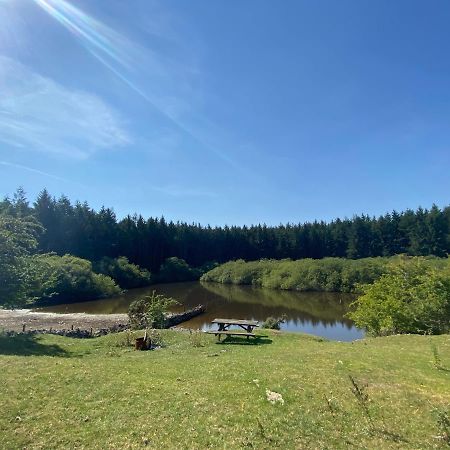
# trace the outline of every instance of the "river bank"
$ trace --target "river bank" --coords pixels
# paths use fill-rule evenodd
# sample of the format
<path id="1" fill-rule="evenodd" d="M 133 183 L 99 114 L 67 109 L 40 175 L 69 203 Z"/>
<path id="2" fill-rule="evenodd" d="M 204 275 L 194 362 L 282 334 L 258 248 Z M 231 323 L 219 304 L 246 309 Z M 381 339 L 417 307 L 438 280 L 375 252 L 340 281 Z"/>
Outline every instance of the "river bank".
<path id="1" fill-rule="evenodd" d="M 72 329 L 89 330 L 93 332 L 101 330 L 122 330 L 129 326 L 128 314 L 102 314 L 68 313 L 38 312 L 28 309 L 6 310 L 0 309 L 0 330 L 17 332 L 41 330 L 68 330 Z M 164 328 L 168 328 L 176 326 L 193 318 L 204 313 L 206 309 L 203 305 L 197 305 L 196 307 L 183 312 L 166 314 L 166 323 Z"/>
<path id="2" fill-rule="evenodd" d="M 0 309 L 0 330 L 9 331 L 23 331 L 24 325 L 26 331 L 45 329 L 61 330 L 74 328 L 98 330 L 120 326 L 126 326 L 128 322 L 128 318 L 127 314 L 97 314 L 75 313 L 68 313 L 64 314 L 48 312 L 38 312 L 27 309 L 6 310 Z"/>
<path id="3" fill-rule="evenodd" d="M 269 317 L 286 317 L 286 321 L 281 327 L 285 331 L 309 333 L 329 339 L 344 341 L 360 340 L 364 335 L 363 330 L 357 329 L 345 315 L 349 310 L 349 306 L 355 299 L 355 295 L 344 293 L 284 291 L 274 289 L 256 288 L 252 286 L 228 285 L 216 283 L 185 282 L 187 283 L 170 283 L 154 285 L 146 288 L 131 289 L 120 296 L 99 300 L 56 305 L 39 309 L 38 311 L 57 313 L 120 314 L 126 313 L 132 302 L 153 293 L 154 289 L 156 293 L 176 299 L 178 304 L 173 307 L 171 312 L 178 313 L 195 308 L 199 303 L 206 306 L 206 312 L 184 323 L 183 327 L 201 330 L 207 330 L 213 327 L 210 322 L 218 317 L 228 317 L 238 319 L 251 319 L 263 322 Z"/>

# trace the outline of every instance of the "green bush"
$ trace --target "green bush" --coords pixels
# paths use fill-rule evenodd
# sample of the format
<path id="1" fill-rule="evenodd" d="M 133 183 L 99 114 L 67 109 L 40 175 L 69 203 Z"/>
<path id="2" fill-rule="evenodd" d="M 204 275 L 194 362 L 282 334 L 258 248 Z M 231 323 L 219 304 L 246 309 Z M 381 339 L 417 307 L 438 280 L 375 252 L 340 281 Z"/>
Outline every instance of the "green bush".
<path id="1" fill-rule="evenodd" d="M 121 290 L 111 278 L 102 274 L 98 274 L 93 271 L 91 262 L 71 255 L 60 256 L 53 254 L 43 254 L 30 257 L 30 260 L 36 268 L 36 276 L 31 294 L 35 298 L 46 301 L 59 302 L 70 302 L 102 298 L 113 296 L 122 292 Z"/>
<path id="2" fill-rule="evenodd" d="M 157 277 L 157 281 L 162 283 L 169 282 L 178 282 L 198 280 L 200 278 L 201 272 L 197 269 L 192 268 L 182 259 L 176 257 L 172 257 L 166 259 L 164 263 L 161 265 L 159 273 Z"/>
<path id="3" fill-rule="evenodd" d="M 403 333 L 437 334 L 450 332 L 450 273 L 447 265 L 439 270 L 429 264 L 429 260 L 418 257 L 397 261 L 390 265 L 387 272 L 372 284 L 361 287 L 363 294 L 353 303 L 354 311 L 348 314 L 358 327 L 366 329 L 370 334 L 380 335 Z"/>
<path id="4" fill-rule="evenodd" d="M 122 288 L 129 289 L 151 285 L 151 275 L 149 271 L 135 264 L 129 262 L 129 260 L 125 257 L 122 256 L 115 259 L 107 257 L 102 258 L 102 259 L 94 264 L 94 270 L 99 273 L 106 275 L 114 279 Z"/>
<path id="5" fill-rule="evenodd" d="M 280 330 L 281 326 L 282 323 L 286 322 L 286 316 L 284 316 L 279 318 L 269 317 L 263 322 L 262 327 L 262 328 L 267 329 L 269 329 Z"/>
<path id="6" fill-rule="evenodd" d="M 304 291 L 352 292 L 358 284 L 372 282 L 380 277 L 384 272 L 390 259 L 378 257 L 353 260 L 341 258 L 305 259 L 292 261 L 288 259 L 282 260 L 264 260 L 246 262 L 242 260 L 231 261 L 221 265 L 208 272 L 201 277 L 202 281 L 230 284 L 244 284 L 276 289 Z"/>
<path id="7" fill-rule="evenodd" d="M 129 307 L 128 314 L 131 325 L 133 329 L 141 329 L 149 327 L 154 328 L 164 328 L 166 321 L 166 314 L 171 306 L 177 304 L 177 301 L 172 298 L 157 293 L 154 290 L 150 296 L 145 296 L 131 303 Z"/>

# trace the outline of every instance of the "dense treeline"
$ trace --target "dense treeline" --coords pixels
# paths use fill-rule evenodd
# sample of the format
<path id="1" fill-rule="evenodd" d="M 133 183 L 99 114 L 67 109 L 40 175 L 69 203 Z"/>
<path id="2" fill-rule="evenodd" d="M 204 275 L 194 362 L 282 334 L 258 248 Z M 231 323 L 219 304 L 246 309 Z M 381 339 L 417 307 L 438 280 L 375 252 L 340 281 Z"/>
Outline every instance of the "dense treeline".
<path id="1" fill-rule="evenodd" d="M 246 284 L 288 290 L 349 292 L 358 287 L 365 294 L 359 298 L 352 316 L 357 324 L 376 334 L 403 332 L 418 332 L 435 333 L 448 332 L 450 309 L 450 267 L 448 258 L 440 258 L 449 254 L 450 207 L 392 213 L 378 218 L 359 216 L 350 219 L 270 227 L 263 225 L 248 227 L 203 227 L 193 224 L 167 222 L 162 218 L 145 220 L 140 216 L 127 217 L 118 221 L 112 209 L 104 208 L 97 212 L 84 203 L 72 204 L 65 196 L 55 200 L 45 189 L 31 206 L 23 190 L 19 189 L 12 199 L 5 198 L 0 204 L 0 306 L 15 306 L 35 301 L 56 302 L 78 301 L 120 294 L 123 288 L 133 288 L 156 282 L 183 281 L 197 279 L 208 270 L 201 280 L 237 284 Z M 417 257 L 392 256 L 400 254 Z"/>
<path id="2" fill-rule="evenodd" d="M 23 191 L 19 189 L 12 199 L 6 198 L 0 202 L 0 212 L 6 212 L 10 215 L 35 217 L 43 226 L 45 231 L 39 235 L 37 247 L 40 252 L 54 252 L 59 255 L 70 254 L 93 261 L 107 258 L 127 257 L 129 261 L 156 273 L 167 258 L 176 256 L 183 259 L 191 266 L 200 267 L 213 261 L 220 263 L 235 259 L 256 260 L 263 258 L 290 259 L 337 257 L 353 259 L 401 254 L 446 256 L 450 251 L 450 206 L 441 209 L 434 205 L 429 209 L 406 210 L 400 213 L 394 211 L 377 218 L 364 215 L 356 216 L 351 219 L 337 219 L 329 223 L 319 222 L 281 225 L 273 228 L 265 225 L 221 227 L 202 226 L 194 224 L 168 222 L 163 218 L 144 218 L 140 215 L 128 216 L 119 221 L 111 208 L 102 208 L 96 212 L 86 203 L 77 202 L 73 205 L 65 195 L 56 200 L 44 189 L 33 204 L 29 204 Z"/>
<path id="3" fill-rule="evenodd" d="M 156 274 L 131 262 L 124 256 L 115 257 L 105 256 L 93 261 L 68 253 L 58 254 L 49 247 L 45 249 L 41 245 L 48 239 L 47 230 L 42 224 L 35 208 L 30 207 L 22 190 L 18 190 L 12 201 L 6 200 L 1 203 L 0 212 L 0 307 L 15 307 L 33 303 L 56 303 L 89 300 L 113 296 L 122 293 L 124 289 L 136 288 L 159 282 L 198 280 L 203 270 L 192 268 L 182 259 L 175 257 L 166 258 Z M 205 265 L 204 270 L 211 266 Z M 47 225 L 54 225 L 50 221 Z"/>
<path id="4" fill-rule="evenodd" d="M 37 238 L 43 230 L 40 224 L 31 217 L 13 217 L 0 213 L 0 306 L 11 306 L 15 307 L 38 300 L 51 301 L 83 300 L 111 296 L 121 292 L 120 287 L 108 276 L 94 272 L 90 261 L 69 255 L 60 256 L 53 253 L 42 254 L 36 253 Z"/>

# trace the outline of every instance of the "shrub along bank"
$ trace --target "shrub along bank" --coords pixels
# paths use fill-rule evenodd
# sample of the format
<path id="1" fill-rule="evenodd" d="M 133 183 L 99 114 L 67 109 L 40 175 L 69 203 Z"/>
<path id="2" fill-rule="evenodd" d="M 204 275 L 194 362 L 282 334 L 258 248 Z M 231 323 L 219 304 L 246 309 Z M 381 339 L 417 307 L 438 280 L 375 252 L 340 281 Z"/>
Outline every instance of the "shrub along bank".
<path id="1" fill-rule="evenodd" d="M 237 284 L 245 284 L 278 289 L 304 291 L 358 292 L 362 294 L 351 306 L 352 311 L 348 315 L 359 327 L 374 335 L 381 335 L 403 333 L 434 334 L 448 333 L 450 329 L 450 264 L 447 258 L 397 256 L 388 258 L 369 258 L 354 260 L 335 258 L 326 258 L 322 260 L 305 259 L 296 261 L 286 260 L 234 261 L 221 265 L 202 276 L 202 281 Z"/>
<path id="2" fill-rule="evenodd" d="M 215 268 L 200 277 L 202 281 L 229 284 L 251 285 L 275 289 L 305 291 L 352 292 L 356 290 L 359 285 L 372 283 L 386 273 L 388 266 L 408 258 L 401 256 L 387 257 L 365 258 L 356 260 L 341 258 L 307 259 L 295 260 L 264 260 L 246 262 L 242 260 L 230 261 Z M 444 258 L 423 258 L 426 265 L 440 269 L 448 267 L 448 260 Z"/>
<path id="3" fill-rule="evenodd" d="M 202 281 L 230 284 L 241 284 L 258 286 L 268 288 L 288 290 L 307 291 L 352 292 L 358 283 L 369 283 L 380 277 L 386 269 L 389 258 L 367 258 L 356 260 L 352 260 L 340 258 L 326 258 L 319 260 L 312 259 L 290 260 L 263 260 L 246 262 L 242 260 L 233 261 L 220 265 L 202 276 Z"/>
<path id="4" fill-rule="evenodd" d="M 147 270 L 142 268 L 135 264 L 129 262 L 129 261 L 126 257 L 120 256 L 122 257 L 114 258 L 104 257 L 99 261 L 94 263 L 93 267 L 96 272 L 109 276 L 113 279 L 124 289 L 129 289 L 147 286 L 152 283 L 152 278 L 151 273 Z"/>
<path id="5" fill-rule="evenodd" d="M 371 334 L 378 335 L 404 333 L 435 334 L 449 333 L 450 329 L 450 267 L 438 269 L 432 266 L 425 260 L 421 258 L 403 259 L 395 264 L 389 265 L 387 272 L 372 284 L 361 286 L 363 293 L 352 305 L 355 309 L 348 315 L 360 328 L 364 328 Z"/>
<path id="6" fill-rule="evenodd" d="M 122 290 L 111 277 L 103 274 L 99 274 L 94 272 L 90 261 L 70 255 L 59 256 L 52 254 L 43 254 L 30 257 L 31 264 L 36 268 L 31 290 L 30 297 L 36 299 L 42 303 L 60 303 L 81 301 L 91 299 L 110 297 L 121 293 Z"/>

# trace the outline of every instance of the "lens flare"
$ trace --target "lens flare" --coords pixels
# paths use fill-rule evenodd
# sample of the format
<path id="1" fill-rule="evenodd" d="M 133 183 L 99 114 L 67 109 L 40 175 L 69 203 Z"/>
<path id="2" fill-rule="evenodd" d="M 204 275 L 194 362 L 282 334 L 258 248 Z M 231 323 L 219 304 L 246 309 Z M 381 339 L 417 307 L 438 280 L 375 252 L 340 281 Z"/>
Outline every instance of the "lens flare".
<path id="1" fill-rule="evenodd" d="M 105 55 L 120 64 L 129 67 L 130 61 L 126 61 L 128 57 L 126 53 L 120 50 L 119 42 L 124 40 L 123 36 L 98 21 L 74 6 L 64 0 L 34 0 L 39 6 L 82 41 L 86 48 L 93 53 L 98 52 Z"/>
<path id="2" fill-rule="evenodd" d="M 158 56 L 147 49 L 143 49 L 125 36 L 109 27 L 71 4 L 65 0 L 32 0 L 42 9 L 74 35 L 87 50 L 104 66 L 131 89 L 145 100 L 161 115 L 170 122 L 180 131 L 191 138 L 207 150 L 215 154 L 228 163 L 238 169 L 242 169 L 223 152 L 208 144 L 171 114 L 167 112 L 160 101 L 155 100 L 155 96 L 146 92 L 131 79 L 136 67 L 142 67 L 151 61 L 152 75 L 166 78 L 167 71 L 163 62 L 158 61 Z"/>

